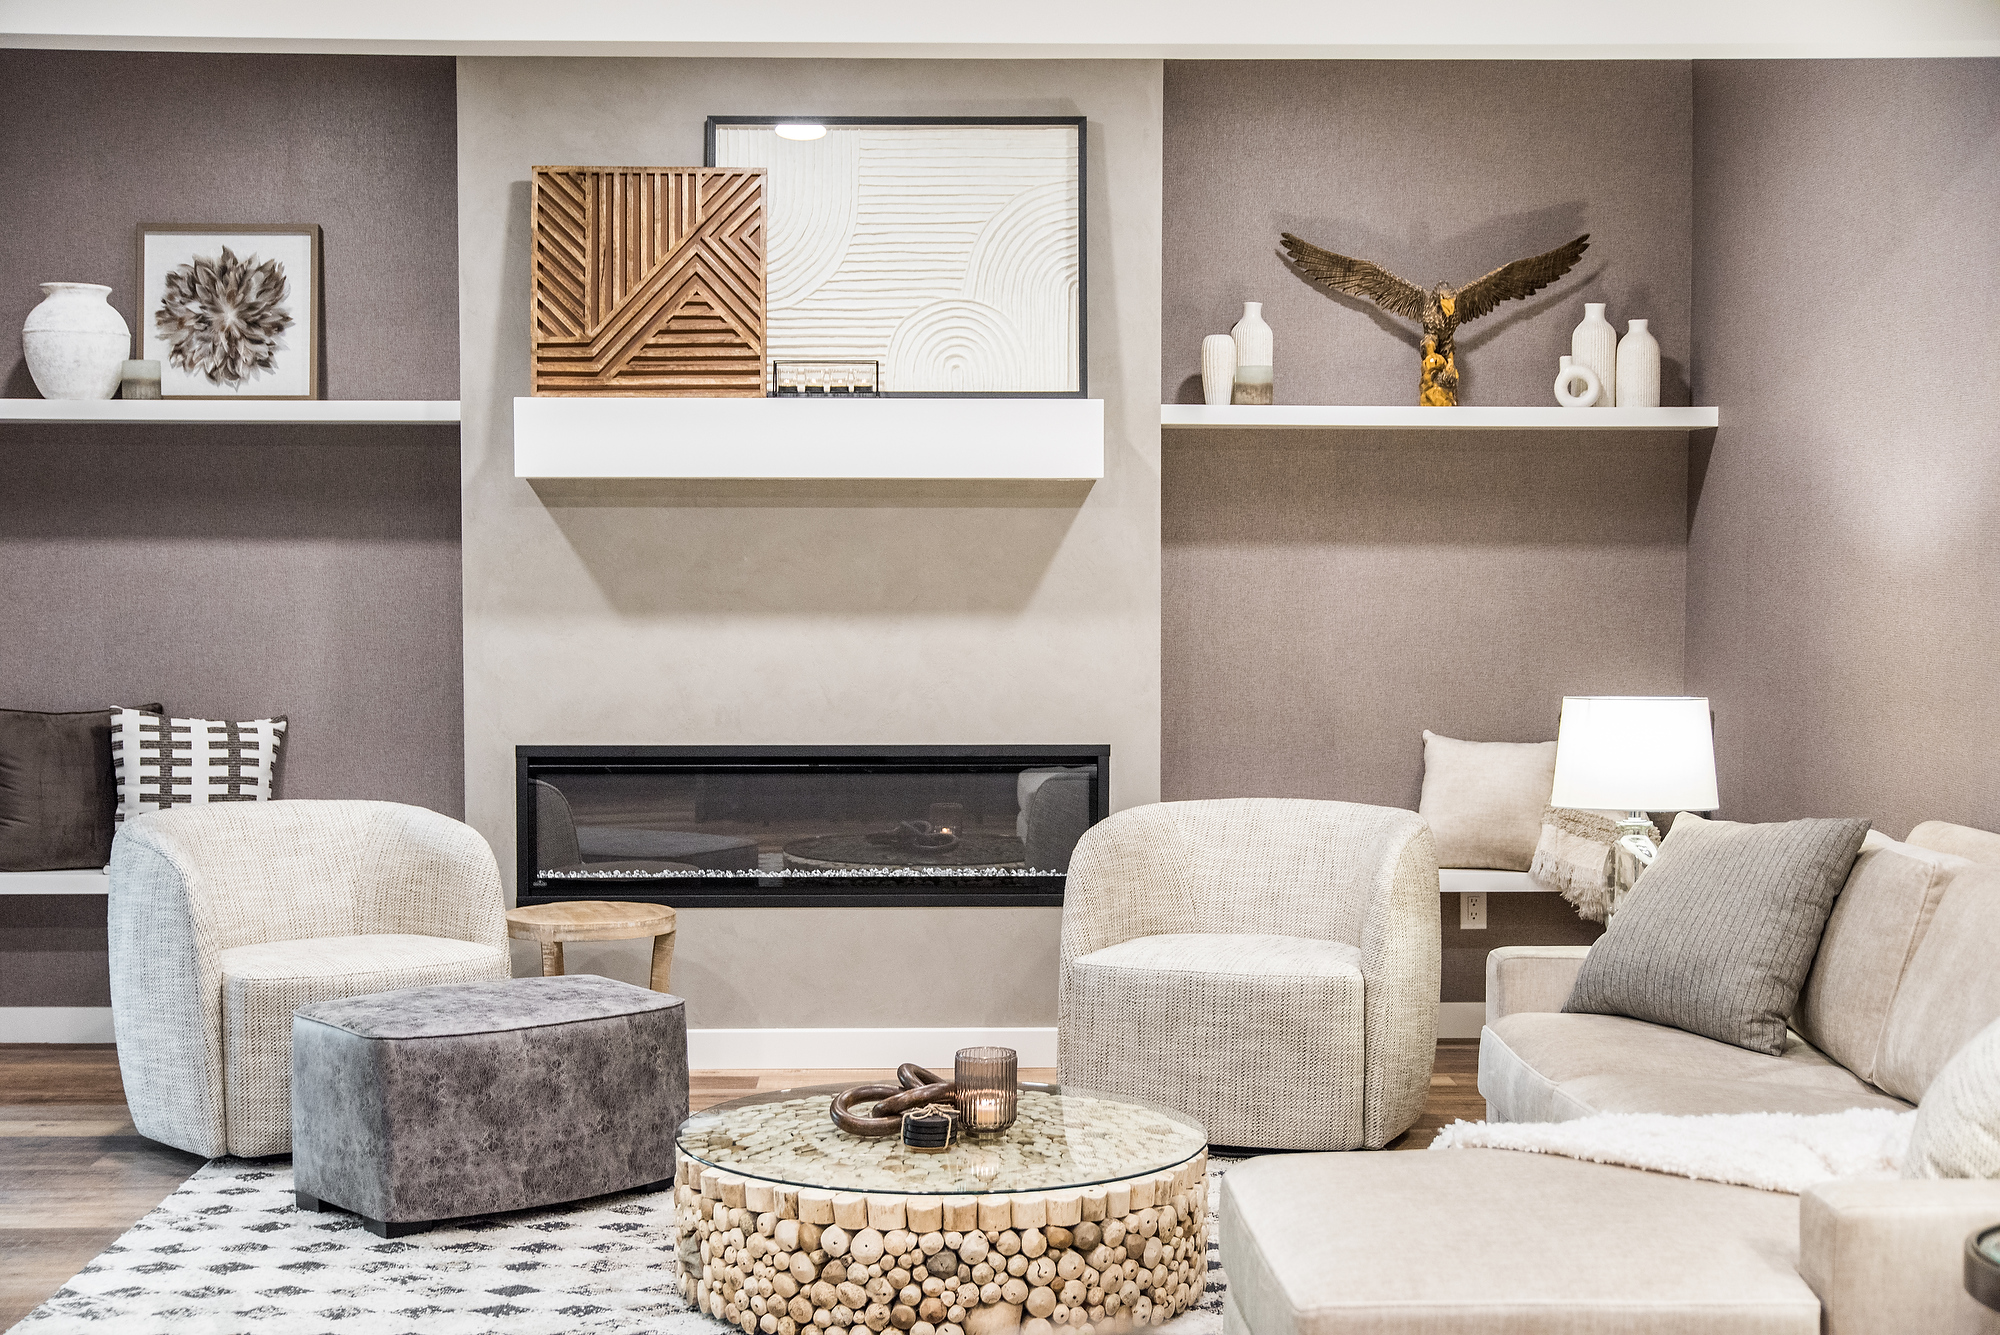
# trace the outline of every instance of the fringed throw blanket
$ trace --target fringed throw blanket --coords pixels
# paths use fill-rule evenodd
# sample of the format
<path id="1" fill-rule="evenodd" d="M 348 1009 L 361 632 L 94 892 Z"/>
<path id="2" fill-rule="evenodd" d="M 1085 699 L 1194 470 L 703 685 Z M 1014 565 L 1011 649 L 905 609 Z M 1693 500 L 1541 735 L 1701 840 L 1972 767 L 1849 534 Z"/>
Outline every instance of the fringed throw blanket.
<path id="1" fill-rule="evenodd" d="M 1607 919 L 1611 895 L 1613 849 L 1618 837 L 1617 821 L 1598 812 L 1549 806 L 1543 811 L 1541 831 L 1529 871 L 1530 879 L 1542 889 L 1557 892 L 1587 921 L 1603 922 Z"/>
<path id="2" fill-rule="evenodd" d="M 1441 1130 L 1430 1149 L 1485 1148 L 1548 1154 L 1793 1194 L 1830 1179 L 1897 1178 L 1916 1113 L 1881 1109 L 1852 1109 L 1826 1116 L 1774 1113 L 1679 1116 L 1656 1114 L 1603 1114 L 1555 1123 L 1454 1122 Z"/>

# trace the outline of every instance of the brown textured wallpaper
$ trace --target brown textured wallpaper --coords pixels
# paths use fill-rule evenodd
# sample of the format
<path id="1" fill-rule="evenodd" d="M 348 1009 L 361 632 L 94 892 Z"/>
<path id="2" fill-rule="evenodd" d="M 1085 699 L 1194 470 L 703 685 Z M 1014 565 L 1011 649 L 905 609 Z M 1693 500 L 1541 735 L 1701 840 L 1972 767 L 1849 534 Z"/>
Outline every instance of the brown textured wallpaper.
<path id="1" fill-rule="evenodd" d="M 1465 326 L 1458 339 L 1463 403 L 1552 405 L 1556 364 L 1587 301 L 1605 301 L 1621 333 L 1630 317 L 1648 318 L 1663 348 L 1663 404 L 1686 404 L 1690 290 L 1690 68 L 1687 62 L 1170 61 L 1165 65 L 1165 199 L 1162 390 L 1165 402 L 1199 402 L 1199 344 L 1205 334 L 1227 332 L 1248 300 L 1261 301 L 1275 335 L 1278 403 L 1415 404 L 1418 359 L 1415 327 L 1356 299 L 1328 294 L 1292 272 L 1278 245 L 1284 230 L 1326 248 L 1377 262 L 1424 288 L 1441 279 L 1460 285 L 1508 261 L 1549 250 L 1587 231 L 1592 245 L 1576 269 L 1553 287 Z"/>
<path id="2" fill-rule="evenodd" d="M 290 797 L 372 797 L 463 812 L 458 432 L 450 427 L 109 427 L 4 425 L 0 436 L 0 705 L 58 711 L 155 698 L 176 712 L 209 716 L 290 715 L 283 790 Z M 319 222 L 324 230 L 325 398 L 457 398 L 455 72 L 449 59 L 0 51 L 0 236 L 0 394 L 34 398 L 16 334 L 45 280 L 103 281 L 131 325 L 135 227 L 141 221 Z M 102 899 L 0 897 L 0 1007 L 105 1005 Z"/>
<path id="3" fill-rule="evenodd" d="M 1163 467 L 1163 788 L 1169 798 L 1276 795 L 1325 798 L 1415 808 L 1421 785 L 1423 728 L 1477 741 L 1552 739 L 1563 694 L 1672 693 L 1680 688 L 1684 546 L 1682 540 L 1686 446 L 1680 435 L 1173 432 L 1168 432 Z"/>
<path id="4" fill-rule="evenodd" d="M 1700 62 L 1695 71 L 1696 396 L 1721 407 L 1722 428 L 1694 449 L 1690 497 L 1688 687 L 1714 699 L 1721 801 L 1728 816 L 1753 820 L 1859 814 L 1897 837 L 1928 817 L 2000 829 L 2000 430 L 1995 427 L 2000 371 L 1987 331 L 2000 286 L 2000 62 L 1993 60 Z"/>
<path id="5" fill-rule="evenodd" d="M 1163 464 L 1163 787 L 1168 797 L 1282 794 L 1415 806 L 1421 783 L 1421 729 L 1485 741 L 1551 738 L 1563 693 L 1678 691 L 1682 680 L 1685 435 L 1278 433 L 1168 431 Z M 1279 402 L 1413 403 L 1416 338 L 1290 274 L 1275 247 L 1280 229 L 1381 261 L 1412 280 L 1464 279 L 1587 230 L 1596 238 L 1581 267 L 1549 295 L 1504 307 L 1462 336 L 1470 403 L 1542 403 L 1586 296 L 1611 301 L 1613 317 L 1645 313 L 1664 344 L 1669 402 L 1683 402 L 1690 283 L 1690 70 L 1685 62 L 1169 62 L 1166 67 L 1163 396 L 1189 401 L 1201 335 L 1228 329 L 1245 298 L 1261 298 L 1276 332 Z"/>
<path id="6" fill-rule="evenodd" d="M 1421 786 L 1423 728 L 1481 741 L 1549 739 L 1563 694 L 1678 692 L 1683 681 L 1685 435 L 1171 432 L 1162 455 L 1163 789 L 1167 798 L 1283 794 L 1415 807 Z M 1381 263 L 1413 282 L 1462 281 L 1590 231 L 1593 245 L 1576 271 L 1544 295 L 1505 306 L 1461 334 L 1462 402 L 1543 405 L 1585 300 L 1607 300 L 1615 323 L 1646 316 L 1664 348 L 1663 403 L 1686 403 L 1691 285 L 1691 71 L 1685 62 L 1168 62 L 1165 80 L 1166 203 L 1161 394 L 1167 402 L 1197 402 L 1200 337 L 1229 329 L 1245 300 L 1261 300 L 1275 334 L 1279 403 L 1414 403 L 1417 334 L 1359 302 L 1323 294 L 1290 271 L 1276 245 L 1280 231 Z M 1552 896 L 1491 896 L 1488 930 L 1459 932 L 1455 896 L 1443 901 L 1444 1000 L 1480 1000 L 1485 951 L 1504 944 L 1590 941 L 1597 933 Z"/>
<path id="7" fill-rule="evenodd" d="M 135 229 L 146 222 L 320 223 L 323 231 L 324 325 L 322 398 L 457 398 L 455 68 L 450 58 L 33 51 L 0 51 L 0 267 L 0 395 L 38 397 L 21 355 L 18 332 L 44 281 L 97 282 L 115 288 L 109 299 L 135 330 Z"/>

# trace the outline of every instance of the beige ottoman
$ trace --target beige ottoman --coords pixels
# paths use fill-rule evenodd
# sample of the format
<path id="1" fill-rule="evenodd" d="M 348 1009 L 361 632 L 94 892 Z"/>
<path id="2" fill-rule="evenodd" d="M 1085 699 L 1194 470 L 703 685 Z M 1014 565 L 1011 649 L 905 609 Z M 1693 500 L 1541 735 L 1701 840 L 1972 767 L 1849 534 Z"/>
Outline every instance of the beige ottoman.
<path id="1" fill-rule="evenodd" d="M 1799 1274 L 1797 1197 L 1547 1156 L 1492 1150 L 1268 1156 L 1231 1167 L 1224 1176 L 1220 1210 L 1221 1260 L 1229 1282 L 1224 1316 L 1227 1335 L 1443 1335 L 1447 1332 L 1512 1335 L 1819 1335 L 1820 1303 Z"/>

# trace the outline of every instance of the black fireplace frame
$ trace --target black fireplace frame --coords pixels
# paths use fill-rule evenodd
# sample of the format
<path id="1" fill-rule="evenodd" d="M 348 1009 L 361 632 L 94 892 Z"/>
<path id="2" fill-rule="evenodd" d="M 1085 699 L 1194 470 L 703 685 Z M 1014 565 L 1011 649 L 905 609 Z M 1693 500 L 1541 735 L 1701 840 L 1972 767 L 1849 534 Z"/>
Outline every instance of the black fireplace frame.
<path id="1" fill-rule="evenodd" d="M 549 774 L 609 773 L 681 767 L 713 770 L 720 764 L 739 761 L 758 771 L 781 767 L 845 769 L 859 764 L 916 770 L 922 764 L 995 762 L 995 768 L 1011 770 L 1032 766 L 1097 766 L 1090 793 L 1090 821 L 1093 825 L 1109 814 L 1109 745 L 893 746 L 626 746 L 517 746 L 515 767 L 517 903 L 522 906 L 580 900 L 652 903 L 680 908 L 927 907 L 1061 906 L 1066 878 L 1063 874 L 978 882 L 906 877 L 856 878 L 819 891 L 745 890 L 742 878 L 677 877 L 666 883 L 616 880 L 543 880 L 538 874 L 532 779 Z"/>

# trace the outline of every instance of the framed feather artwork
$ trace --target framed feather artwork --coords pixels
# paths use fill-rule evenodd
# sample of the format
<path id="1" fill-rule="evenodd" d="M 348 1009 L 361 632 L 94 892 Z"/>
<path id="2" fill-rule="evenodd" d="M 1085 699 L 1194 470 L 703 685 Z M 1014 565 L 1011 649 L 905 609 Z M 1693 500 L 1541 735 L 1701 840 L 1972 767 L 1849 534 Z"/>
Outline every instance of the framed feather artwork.
<path id="1" fill-rule="evenodd" d="M 767 354 L 770 358 L 878 362 L 883 395 L 1081 397 L 1086 393 L 1085 163 L 1086 123 L 1083 117 L 908 118 L 710 116 L 706 126 L 707 165 L 767 173 Z"/>
<path id="2" fill-rule="evenodd" d="M 139 357 L 161 363 L 161 398 L 206 399 L 317 399 L 320 305 L 320 228 L 313 224 L 262 226 L 143 224 L 138 230 Z"/>

